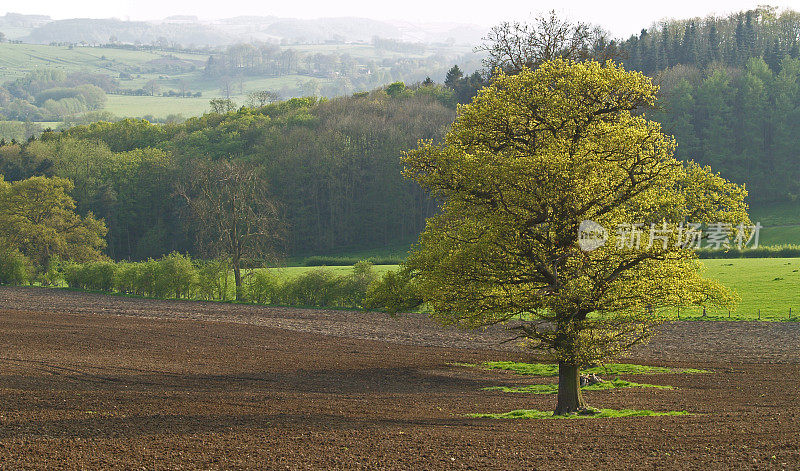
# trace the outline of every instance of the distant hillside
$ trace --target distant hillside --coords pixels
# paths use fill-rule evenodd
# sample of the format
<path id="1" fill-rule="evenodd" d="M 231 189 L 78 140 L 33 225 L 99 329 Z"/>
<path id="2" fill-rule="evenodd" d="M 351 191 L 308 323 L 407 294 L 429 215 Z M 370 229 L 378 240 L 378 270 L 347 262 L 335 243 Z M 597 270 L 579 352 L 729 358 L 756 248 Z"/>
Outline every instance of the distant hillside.
<path id="1" fill-rule="evenodd" d="M 266 32 L 277 37 L 285 39 L 291 42 L 305 43 L 312 42 L 321 42 L 330 40 L 337 41 L 368 41 L 374 36 L 397 38 L 401 37 L 401 31 L 391 24 L 379 21 L 362 18 L 323 18 L 311 20 L 289 19 L 279 20 L 267 27 Z"/>
<path id="2" fill-rule="evenodd" d="M 23 41 L 36 44 L 63 43 L 72 43 L 103 44 L 117 42 L 136 44 L 158 44 L 169 45 L 174 44 L 204 46 L 218 46 L 235 42 L 236 38 L 217 28 L 196 23 L 160 23 L 125 21 L 114 19 L 69 19 L 50 22 L 34 29 Z"/>
<path id="3" fill-rule="evenodd" d="M 483 28 L 474 25 L 450 23 L 387 22 L 364 18 L 350 17 L 308 19 L 279 18 L 272 16 L 243 16 L 212 21 L 200 21 L 196 16 L 184 15 L 171 16 L 161 21 L 125 21 L 117 19 L 98 19 L 80 18 L 53 20 L 46 16 L 9 13 L 0 18 L 0 31 L 10 39 L 35 44 L 67 43 L 80 44 L 106 44 L 111 43 L 182 46 L 217 46 L 258 41 L 295 44 L 348 43 L 369 42 L 374 36 L 410 42 L 463 44 L 475 45 L 485 32 Z"/>
<path id="4" fill-rule="evenodd" d="M 4 33 L 7 39 L 12 40 L 16 40 L 26 36 L 35 28 L 52 21 L 49 16 L 41 15 L 26 15 L 15 13 L 8 13 L 0 17 L 0 32 Z"/>
<path id="5" fill-rule="evenodd" d="M 401 32 L 401 37 L 402 41 L 428 43 L 448 43 L 478 45 L 487 33 L 487 29 L 477 25 L 469 25 L 454 23 L 416 23 L 404 21 L 391 21 L 390 23 L 398 28 Z"/>
<path id="6" fill-rule="evenodd" d="M 0 26 L 4 26 L 26 28 L 33 28 L 47 23 L 53 21 L 49 16 L 43 15 L 26 15 L 15 13 L 8 13 L 1 17 L 0 18 Z"/>

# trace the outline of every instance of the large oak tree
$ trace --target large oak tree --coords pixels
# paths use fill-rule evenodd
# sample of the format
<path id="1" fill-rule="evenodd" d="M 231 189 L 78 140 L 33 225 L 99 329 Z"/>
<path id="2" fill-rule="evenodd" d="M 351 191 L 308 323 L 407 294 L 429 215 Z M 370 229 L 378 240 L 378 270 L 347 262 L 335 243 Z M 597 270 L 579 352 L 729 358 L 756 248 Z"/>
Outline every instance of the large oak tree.
<path id="1" fill-rule="evenodd" d="M 674 159 L 675 141 L 639 112 L 654 103 L 658 88 L 647 77 L 610 62 L 574 62 L 557 58 L 533 70 L 523 67 L 516 76 L 501 74 L 468 105 L 462 106 L 442 145 L 425 141 L 404 156 L 405 172 L 443 203 L 440 214 L 430 219 L 405 267 L 414 276 L 418 292 L 440 322 L 472 327 L 512 321 L 514 335 L 535 350 L 544 352 L 559 363 L 558 415 L 587 409 L 579 387 L 579 368 L 590 363 L 606 361 L 645 339 L 659 321 L 659 309 L 708 303 L 729 304 L 735 299 L 718 283 L 702 278 L 695 253 L 679 239 L 681 223 L 723 222 L 734 226 L 748 223 L 744 189 L 695 164 Z M 582 251 L 577 238 L 582 221 L 592 221 L 608 230 L 608 242 L 593 251 Z M 630 243 L 632 234 L 616 233 L 618 227 L 642 227 L 641 245 Z M 655 243 L 648 243 L 650 225 L 658 230 Z"/>

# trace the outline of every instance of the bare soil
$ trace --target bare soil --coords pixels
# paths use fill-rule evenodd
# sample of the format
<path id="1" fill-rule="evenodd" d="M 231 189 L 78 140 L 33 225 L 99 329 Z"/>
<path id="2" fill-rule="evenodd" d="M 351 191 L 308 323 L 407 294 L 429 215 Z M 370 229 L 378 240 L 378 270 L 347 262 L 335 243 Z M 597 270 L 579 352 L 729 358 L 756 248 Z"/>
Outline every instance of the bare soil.
<path id="1" fill-rule="evenodd" d="M 441 328 L 419 314 L 390 317 L 382 313 L 261 307 L 208 303 L 146 300 L 36 288 L 0 288 L 0 469 L 34 468 L 203 469 L 230 468 L 301 469 L 784 469 L 800 469 L 800 324 L 794 323 L 677 322 L 664 325 L 653 341 L 631 353 L 631 360 L 647 364 L 711 369 L 713 374 L 635 376 L 637 382 L 673 385 L 677 390 L 631 389 L 586 392 L 589 402 L 596 407 L 690 411 L 692 416 L 578 420 L 500 420 L 464 418 L 464 414 L 529 408 L 547 410 L 554 408 L 555 397 L 482 391 L 482 387 L 552 381 L 452 365 L 461 362 L 527 358 L 498 327 L 477 333 Z"/>

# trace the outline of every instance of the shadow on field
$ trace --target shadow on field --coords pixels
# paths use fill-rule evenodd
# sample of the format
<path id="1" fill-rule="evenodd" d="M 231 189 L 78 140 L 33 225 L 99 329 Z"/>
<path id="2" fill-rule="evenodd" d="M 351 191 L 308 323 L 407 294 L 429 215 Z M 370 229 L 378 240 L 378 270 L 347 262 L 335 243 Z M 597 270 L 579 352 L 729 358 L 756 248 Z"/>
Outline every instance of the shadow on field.
<path id="1" fill-rule="evenodd" d="M 32 369 L 40 374 L 0 374 L 0 387 L 29 390 L 74 389 L 90 390 L 97 389 L 105 390 L 118 386 L 129 388 L 163 392 L 180 390 L 199 391 L 230 391 L 258 393 L 286 392 L 334 394 L 333 395 L 418 393 L 422 392 L 439 393 L 470 391 L 497 384 L 497 381 L 453 377 L 431 370 L 421 370 L 413 367 L 397 368 L 384 368 L 305 370 L 301 369 L 285 372 L 261 372 L 230 374 L 178 374 L 165 371 L 79 365 L 65 366 L 36 361 L 0 358 L 0 362 L 34 363 Z M 133 370 L 139 374 L 118 374 Z"/>
<path id="2" fill-rule="evenodd" d="M 94 417 L 78 419 L 41 420 L 10 424 L 0 428 L 0 439 L 29 438 L 38 437 L 52 439 L 66 438 L 103 439 L 123 438 L 127 439 L 154 434 L 177 435 L 216 434 L 229 432 L 233 429 L 246 432 L 257 433 L 280 428 L 292 429 L 304 428 L 348 431 L 346 430 L 379 429 L 390 427 L 408 427 L 412 426 L 435 427 L 439 426 L 486 427 L 480 422 L 459 417 L 447 418 L 413 419 L 398 419 L 374 417 L 359 417 L 331 414 L 274 413 L 270 414 L 185 415 L 181 414 L 163 415 L 135 415 L 120 417 Z"/>

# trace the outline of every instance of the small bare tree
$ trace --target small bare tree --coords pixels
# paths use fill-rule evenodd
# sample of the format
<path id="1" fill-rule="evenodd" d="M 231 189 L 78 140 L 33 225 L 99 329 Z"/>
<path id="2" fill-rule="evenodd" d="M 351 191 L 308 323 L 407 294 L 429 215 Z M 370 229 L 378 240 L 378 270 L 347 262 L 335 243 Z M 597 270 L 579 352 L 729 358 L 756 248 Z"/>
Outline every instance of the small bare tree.
<path id="1" fill-rule="evenodd" d="M 220 91 L 224 98 L 230 100 L 232 95 L 233 87 L 233 80 L 229 75 L 224 75 L 219 79 L 220 87 Z"/>
<path id="2" fill-rule="evenodd" d="M 149 94 L 150 96 L 154 96 L 159 93 L 160 89 L 160 84 L 159 86 L 158 82 L 154 79 L 147 81 L 143 88 L 145 92 Z"/>
<path id="3" fill-rule="evenodd" d="M 268 104 L 279 100 L 279 96 L 277 93 L 267 90 L 261 90 L 252 92 L 248 96 L 248 104 L 252 107 L 262 107 Z"/>
<path id="4" fill-rule="evenodd" d="M 615 56 L 615 43 L 607 41 L 607 35 L 603 30 L 581 22 L 574 23 L 568 20 L 560 19 L 554 10 L 545 15 L 537 17 L 530 23 L 520 22 L 504 22 L 492 28 L 477 50 L 488 52 L 488 57 L 483 61 L 490 73 L 499 67 L 507 74 L 516 74 L 524 67 L 532 69 L 549 60 L 560 58 L 578 61 L 593 59 L 601 62 Z"/>
<path id="5" fill-rule="evenodd" d="M 219 98 L 214 99 L 210 100 L 209 104 L 211 108 L 211 112 L 215 113 L 224 114 L 236 110 L 236 103 L 229 99 Z"/>
<path id="6" fill-rule="evenodd" d="M 277 257 L 277 247 L 282 238 L 283 228 L 277 205 L 271 197 L 260 167 L 251 164 L 225 160 L 210 163 L 193 162 L 177 187 L 177 192 L 186 202 L 186 217 L 192 224 L 199 249 L 205 256 L 228 259 L 235 275 L 236 300 L 242 299 L 242 286 L 241 263 L 244 258 L 256 258 L 269 259 Z"/>

